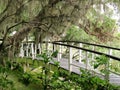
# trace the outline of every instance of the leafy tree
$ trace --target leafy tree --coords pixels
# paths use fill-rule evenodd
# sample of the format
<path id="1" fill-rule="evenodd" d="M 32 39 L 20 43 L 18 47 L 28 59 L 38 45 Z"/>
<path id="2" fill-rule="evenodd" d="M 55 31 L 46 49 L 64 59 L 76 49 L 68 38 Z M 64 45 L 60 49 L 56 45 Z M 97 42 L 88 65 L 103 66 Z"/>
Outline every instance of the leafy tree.
<path id="1" fill-rule="evenodd" d="M 108 37 L 112 35 L 111 33 L 115 30 L 112 31 L 112 24 L 114 27 L 114 21 L 111 19 L 105 14 L 104 19 L 103 17 L 104 22 L 97 22 L 100 20 L 101 16 L 100 11 L 101 13 L 101 5 L 103 5 L 103 9 L 105 10 L 109 10 L 108 6 L 106 5 L 111 3 L 114 7 L 115 4 L 119 11 L 119 0 L 106 0 L 108 1 L 102 0 L 104 1 L 98 0 L 50 0 L 0 0 L 0 28 L 0 37 L 2 41 L 0 45 L 0 52 L 1 56 L 6 55 L 7 55 L 12 52 L 12 55 L 10 56 L 14 56 L 18 51 L 20 46 L 21 41 L 22 41 L 27 37 L 30 35 L 35 35 L 35 40 L 38 42 L 42 40 L 47 37 L 51 40 L 60 40 L 63 36 L 64 33 L 65 35 L 66 30 L 69 30 L 69 27 L 72 25 L 78 26 L 88 34 L 93 35 L 97 37 L 101 40 L 108 40 L 107 36 Z M 17 33 L 11 35 L 15 30 L 16 32 Z M 108 29 L 111 29 L 109 33 L 108 32 Z M 91 17 L 88 15 L 92 15 Z M 92 18 L 93 16 L 93 20 L 91 20 Z M 7 52 L 10 51 L 12 51 L 11 52 Z M 107 32 L 103 32 L 106 31 L 107 31 Z"/>
<path id="2" fill-rule="evenodd" d="M 63 37 L 63 41 L 64 40 L 72 41 L 70 40 L 75 41 L 84 41 L 87 42 L 88 41 L 93 37 L 91 36 L 87 34 L 86 34 L 84 30 L 79 28 L 80 27 L 75 26 L 71 26 L 71 28 L 70 29 L 66 31 L 66 35 Z"/>

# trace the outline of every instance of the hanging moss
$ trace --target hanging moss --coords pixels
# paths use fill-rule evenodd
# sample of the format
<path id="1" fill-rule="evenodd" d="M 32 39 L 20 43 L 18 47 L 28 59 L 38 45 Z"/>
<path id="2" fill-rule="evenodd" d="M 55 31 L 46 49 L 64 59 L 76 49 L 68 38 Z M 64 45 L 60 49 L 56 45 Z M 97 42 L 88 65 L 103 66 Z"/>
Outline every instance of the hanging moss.
<path id="1" fill-rule="evenodd" d="M 111 4 L 116 5 L 117 8 L 119 8 L 119 0 L 74 0 L 1 0 L 0 3 L 1 4 L 3 3 L 4 6 L 7 6 L 8 2 L 9 1 L 11 1 L 11 3 L 4 13 L 2 13 L 4 10 L 6 8 L 1 5 L 0 5 L 0 27 L 1 25 L 0 32 L 0 38 L 2 38 L 6 37 L 5 42 L 3 46 L 11 45 L 12 40 L 14 39 L 17 44 L 16 45 L 22 41 L 29 33 L 33 33 L 34 32 L 38 34 L 32 34 L 35 35 L 37 42 L 42 36 L 42 39 L 49 36 L 51 38 L 55 37 L 60 38 L 57 40 L 60 40 L 65 32 L 66 32 L 71 25 L 75 25 L 78 26 L 86 32 L 87 34 L 95 36 L 101 41 L 105 42 L 111 40 L 111 38 L 113 35 L 114 27 L 113 27 L 115 23 L 113 20 L 108 17 L 109 18 L 105 18 L 103 14 L 102 16 L 100 13 L 101 9 L 101 5 L 103 5 L 103 9 L 105 10 L 108 10 L 107 12 L 105 15 L 106 17 L 109 13 L 108 12 L 109 11 L 107 7 L 107 3 Z M 11 28 L 8 32 L 8 29 L 6 29 L 13 25 L 20 22 L 20 21 L 24 21 L 28 23 L 29 24 L 23 23 L 18 27 Z M 11 37 L 8 36 L 10 36 L 9 34 L 14 31 L 17 31 L 17 33 Z M 19 33 L 22 32 L 23 34 Z M 28 29 L 29 27 L 29 31 Z"/>

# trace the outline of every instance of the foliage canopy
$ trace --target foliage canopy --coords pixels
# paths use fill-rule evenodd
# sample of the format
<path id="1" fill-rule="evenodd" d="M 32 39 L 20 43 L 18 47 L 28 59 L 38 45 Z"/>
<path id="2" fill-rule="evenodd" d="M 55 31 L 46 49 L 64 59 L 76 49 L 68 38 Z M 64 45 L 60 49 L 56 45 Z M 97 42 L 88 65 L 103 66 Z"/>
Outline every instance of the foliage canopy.
<path id="1" fill-rule="evenodd" d="M 104 42 L 110 40 L 114 32 L 116 27 L 115 22 L 115 20 L 111 19 L 111 12 L 113 12 L 110 8 L 109 10 L 109 5 L 113 6 L 113 7 L 117 8 L 118 13 L 119 11 L 119 0 L 0 0 L 0 37 L 2 40 L 2 44 L 0 44 L 0 51 L 4 49 L 5 50 L 9 46 L 18 48 L 20 44 L 20 42 L 30 35 L 34 35 L 36 43 L 44 39 L 48 39 L 48 38 L 53 41 L 55 40 L 59 40 L 64 37 L 67 30 L 69 30 L 70 26 L 73 25 L 77 26 L 81 29 L 85 31 L 87 34 L 95 36 L 100 40 Z M 14 35 L 13 32 L 17 32 Z"/>

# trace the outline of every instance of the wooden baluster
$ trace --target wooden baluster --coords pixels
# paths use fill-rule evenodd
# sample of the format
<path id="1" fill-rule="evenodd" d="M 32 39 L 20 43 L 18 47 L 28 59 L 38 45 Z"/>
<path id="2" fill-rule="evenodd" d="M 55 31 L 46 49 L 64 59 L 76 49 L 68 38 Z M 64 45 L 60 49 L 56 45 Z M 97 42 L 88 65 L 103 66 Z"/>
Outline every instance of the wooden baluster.
<path id="1" fill-rule="evenodd" d="M 58 55 L 57 54 L 58 60 L 59 62 L 62 57 L 62 46 L 61 45 L 57 45 Z"/>
<path id="2" fill-rule="evenodd" d="M 58 49 L 57 60 L 60 61 L 60 54 L 59 49 L 59 45 L 56 45 L 57 51 Z"/>
<path id="3" fill-rule="evenodd" d="M 20 51 L 20 55 L 19 56 L 23 58 L 24 56 L 24 52 L 23 48 L 24 50 L 23 46 L 23 42 L 21 45 Z"/>
<path id="4" fill-rule="evenodd" d="M 109 83 L 109 73 L 110 75 L 109 71 L 110 67 L 109 68 L 110 64 L 109 66 L 110 62 L 111 58 L 110 60 L 110 57 L 106 65 L 105 64 L 106 73 L 105 78 Z M 112 55 L 112 49 L 108 49 L 108 54 L 111 55 Z"/>
<path id="5" fill-rule="evenodd" d="M 92 53 L 92 61 L 94 61 L 95 55 L 96 54 Z M 93 46 L 92 50 L 95 51 L 95 46 Z"/>
<path id="6" fill-rule="evenodd" d="M 88 59 L 88 53 L 89 52 L 85 51 L 85 61 L 86 69 L 88 69 L 89 62 Z"/>
<path id="7" fill-rule="evenodd" d="M 34 43 L 31 43 L 31 47 L 32 55 L 32 59 L 35 59 L 34 54 Z"/>
<path id="8" fill-rule="evenodd" d="M 82 63 L 82 50 L 80 48 L 79 53 L 79 63 Z M 80 43 L 79 46 L 80 47 L 82 48 L 82 43 Z"/>
<path id="9" fill-rule="evenodd" d="M 36 58 L 37 52 L 37 44 L 35 44 L 35 48 L 34 53 L 35 58 Z"/>
<path id="10" fill-rule="evenodd" d="M 72 64 L 71 66 L 72 62 L 72 55 L 73 57 L 72 49 L 73 48 L 69 47 L 69 55 L 68 64 L 68 68 L 71 73 L 72 71 Z"/>
<path id="11" fill-rule="evenodd" d="M 91 69 L 94 70 L 94 66 L 95 58 L 95 53 L 92 53 L 91 61 L 92 63 Z M 92 46 L 92 50 L 95 51 L 95 46 Z"/>
<path id="12" fill-rule="evenodd" d="M 38 46 L 39 53 L 37 54 L 41 54 L 41 43 L 39 43 Z"/>
<path id="13" fill-rule="evenodd" d="M 62 57 L 62 47 L 63 46 L 59 45 L 59 54 L 60 60 Z"/>
<path id="14" fill-rule="evenodd" d="M 26 46 L 27 44 L 26 49 L 26 55 L 28 58 L 28 50 L 29 44 L 27 42 Z"/>
<path id="15" fill-rule="evenodd" d="M 22 57 L 24 57 L 24 51 L 23 42 L 22 44 L 22 52 L 21 50 L 22 54 Z"/>
<path id="16" fill-rule="evenodd" d="M 108 54 L 111 55 L 112 55 L 112 49 L 108 49 Z M 110 60 L 111 60 L 111 59 L 110 58 Z"/>

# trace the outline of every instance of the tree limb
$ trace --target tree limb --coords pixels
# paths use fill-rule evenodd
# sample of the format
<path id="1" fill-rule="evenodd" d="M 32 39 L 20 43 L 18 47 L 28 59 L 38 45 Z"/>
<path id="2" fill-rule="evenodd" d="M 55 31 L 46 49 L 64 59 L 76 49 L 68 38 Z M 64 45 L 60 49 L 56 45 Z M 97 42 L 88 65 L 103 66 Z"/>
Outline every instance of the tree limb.
<path id="1" fill-rule="evenodd" d="M 26 23 L 28 23 L 23 21 L 21 22 L 20 22 L 8 28 L 7 29 L 4 36 L 2 40 L 2 43 L 0 45 L 0 52 L 1 50 L 1 49 L 3 46 L 6 39 L 7 35 L 9 32 L 9 30 L 21 24 Z"/>
<path id="2" fill-rule="evenodd" d="M 5 9 L 0 13 L 0 16 L 5 13 L 8 9 L 12 1 L 13 0 L 9 0 L 7 4 Z"/>

